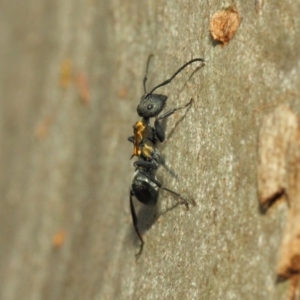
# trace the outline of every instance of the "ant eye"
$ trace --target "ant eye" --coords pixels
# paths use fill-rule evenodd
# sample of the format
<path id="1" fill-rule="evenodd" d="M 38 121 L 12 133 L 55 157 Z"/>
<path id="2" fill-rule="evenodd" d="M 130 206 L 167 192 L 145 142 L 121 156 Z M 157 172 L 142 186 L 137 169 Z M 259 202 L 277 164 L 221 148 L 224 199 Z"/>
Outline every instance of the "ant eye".
<path id="1" fill-rule="evenodd" d="M 150 103 L 147 107 L 148 110 L 151 110 L 153 107 L 152 103 L 151 105 Z"/>

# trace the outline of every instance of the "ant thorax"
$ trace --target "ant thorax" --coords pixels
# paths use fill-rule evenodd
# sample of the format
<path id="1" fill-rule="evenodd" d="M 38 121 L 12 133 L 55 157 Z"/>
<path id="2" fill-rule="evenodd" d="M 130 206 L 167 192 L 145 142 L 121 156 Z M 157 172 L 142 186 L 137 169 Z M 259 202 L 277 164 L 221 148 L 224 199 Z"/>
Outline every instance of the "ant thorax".
<path id="1" fill-rule="evenodd" d="M 154 130 L 151 126 L 149 120 L 147 120 L 143 118 L 143 119 L 139 121 L 133 126 L 134 138 L 133 142 L 134 146 L 133 152 L 133 156 L 142 157 L 148 160 L 151 159 L 153 153 L 155 149 L 154 144 Z"/>

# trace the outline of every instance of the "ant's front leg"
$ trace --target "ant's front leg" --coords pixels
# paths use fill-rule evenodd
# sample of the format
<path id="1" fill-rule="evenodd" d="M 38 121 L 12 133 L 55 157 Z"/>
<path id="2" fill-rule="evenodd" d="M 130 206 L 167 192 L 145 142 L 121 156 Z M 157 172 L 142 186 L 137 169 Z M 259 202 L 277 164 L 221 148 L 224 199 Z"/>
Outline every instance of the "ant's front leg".
<path id="1" fill-rule="evenodd" d="M 192 97 L 191 99 L 188 103 L 183 106 L 172 109 L 162 115 L 156 119 L 154 125 L 157 139 L 161 142 L 163 142 L 165 139 L 165 132 L 160 122 L 159 121 L 164 119 L 170 116 L 179 110 L 190 106 L 193 102 L 194 101 Z"/>

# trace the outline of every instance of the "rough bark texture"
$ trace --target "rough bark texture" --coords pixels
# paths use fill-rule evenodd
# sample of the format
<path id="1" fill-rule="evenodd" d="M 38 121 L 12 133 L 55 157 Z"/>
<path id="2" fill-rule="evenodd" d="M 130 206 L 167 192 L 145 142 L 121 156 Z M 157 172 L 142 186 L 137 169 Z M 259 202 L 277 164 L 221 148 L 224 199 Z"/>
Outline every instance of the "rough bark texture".
<path id="1" fill-rule="evenodd" d="M 276 284 L 276 265 L 287 209 L 284 203 L 265 215 L 259 212 L 257 185 L 257 137 L 262 117 L 283 102 L 299 114 L 300 58 L 300 1 L 291 1 L 234 1 L 243 20 L 232 40 L 225 46 L 215 45 L 209 34 L 210 17 L 217 11 L 232 5 L 231 1 L 126 1 L 58 0 L 2 1 L 0 13 L 0 200 L 0 299 L 272 299 L 287 299 L 289 282 Z M 162 191 L 157 209 L 142 207 L 138 215 L 146 242 L 142 257 L 136 263 L 135 256 L 139 244 L 132 227 L 129 206 L 129 186 L 134 169 L 130 160 L 132 146 L 126 139 L 132 132 L 132 126 L 138 119 L 136 107 L 143 92 L 142 83 L 146 60 L 150 52 L 155 55 L 149 70 L 148 87 L 154 86 L 169 77 L 180 66 L 191 58 L 202 57 L 207 60 L 206 66 L 192 73 L 197 67 L 193 64 L 160 92 L 169 96 L 168 109 L 184 104 L 194 97 L 195 105 L 186 113 L 180 111 L 168 119 L 166 126 L 168 140 L 159 148 L 168 164 L 178 176 L 177 180 L 161 168 L 159 176 L 166 186 L 194 199 L 197 205 L 187 212 L 183 206 L 174 206 L 176 199 Z M 81 85 L 74 77 L 87 80 L 89 86 Z M 61 232 L 65 233 L 60 241 L 52 241 Z M 82 89 L 90 93 L 90 101 L 83 96 Z M 66 61 L 70 62 L 71 70 L 60 71 L 66 66 Z"/>

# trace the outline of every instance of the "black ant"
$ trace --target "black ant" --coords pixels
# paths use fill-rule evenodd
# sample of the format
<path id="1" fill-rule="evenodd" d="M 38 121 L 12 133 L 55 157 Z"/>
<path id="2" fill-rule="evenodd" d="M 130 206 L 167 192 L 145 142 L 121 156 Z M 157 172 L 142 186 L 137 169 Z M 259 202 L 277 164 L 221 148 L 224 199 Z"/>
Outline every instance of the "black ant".
<path id="1" fill-rule="evenodd" d="M 168 84 L 185 68 L 189 65 L 197 61 L 205 62 L 200 58 L 193 59 L 186 63 L 174 73 L 171 77 L 155 87 L 148 93 L 146 91 L 146 85 L 148 69 L 150 60 L 153 55 L 150 55 L 147 62 L 145 76 L 143 80 L 144 93 L 137 108 L 137 113 L 142 119 L 133 126 L 134 135 L 127 139 L 134 144 L 134 151 L 132 157 L 136 155 L 139 159 L 134 163 L 135 169 L 130 192 L 130 206 L 133 223 L 136 232 L 141 242 L 140 250 L 137 255 L 138 258 L 143 251 L 144 241 L 140 232 L 137 226 L 137 217 L 132 199 L 134 195 L 141 203 L 148 205 L 156 205 L 159 193 L 159 189 L 165 190 L 182 199 L 181 203 L 188 209 L 188 202 L 180 194 L 165 187 L 156 179 L 155 173 L 160 164 L 164 164 L 159 152 L 155 147 L 157 142 L 163 142 L 165 139 L 165 133 L 160 121 L 168 117 L 178 110 L 182 109 L 191 105 L 193 100 L 191 99 L 186 105 L 170 110 L 159 117 L 157 117 L 166 105 L 167 96 L 160 94 L 152 94 L 157 89 Z M 150 121 L 155 116 L 154 128 L 151 126 Z"/>

